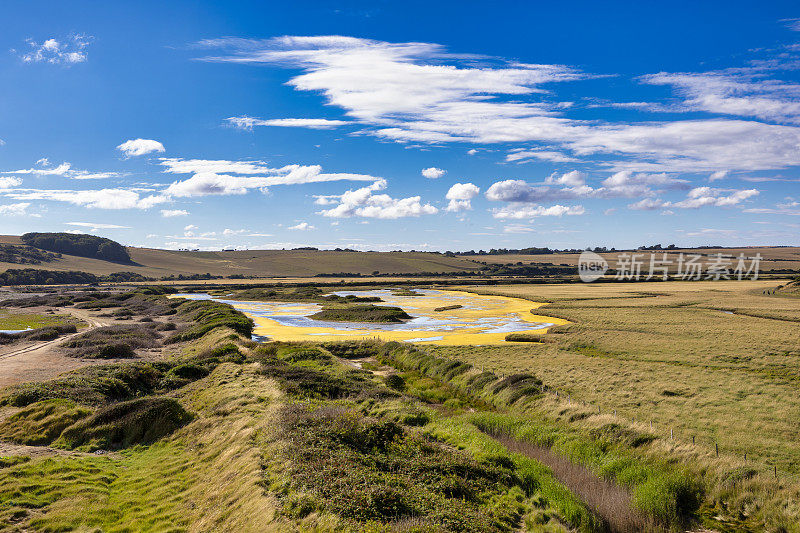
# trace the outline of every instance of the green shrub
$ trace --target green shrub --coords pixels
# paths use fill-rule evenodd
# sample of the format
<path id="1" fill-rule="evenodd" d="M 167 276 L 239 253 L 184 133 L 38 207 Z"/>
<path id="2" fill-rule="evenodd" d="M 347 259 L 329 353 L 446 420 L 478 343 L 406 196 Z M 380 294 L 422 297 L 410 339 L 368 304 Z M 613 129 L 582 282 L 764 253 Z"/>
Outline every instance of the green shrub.
<path id="1" fill-rule="evenodd" d="M 399 391 L 403 391 L 406 387 L 406 383 L 402 376 L 395 374 L 389 374 L 384 380 L 387 386 L 391 388 Z"/>

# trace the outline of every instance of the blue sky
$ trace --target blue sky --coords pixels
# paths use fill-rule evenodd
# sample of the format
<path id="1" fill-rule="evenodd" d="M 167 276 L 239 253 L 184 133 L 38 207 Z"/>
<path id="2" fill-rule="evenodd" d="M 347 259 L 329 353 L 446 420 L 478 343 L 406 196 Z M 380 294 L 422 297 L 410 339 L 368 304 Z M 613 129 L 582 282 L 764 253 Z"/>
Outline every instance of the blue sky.
<path id="1" fill-rule="evenodd" d="M 535 246 L 572 247 L 653 244 L 800 245 L 800 10 L 794 2 L 693 2 L 655 3 L 405 2 L 137 2 L 18 2 L 5 4 L 0 55 L 0 234 L 34 231 L 88 231 L 134 245 L 175 248 L 278 248 L 310 245 L 324 248 L 458 250 Z"/>

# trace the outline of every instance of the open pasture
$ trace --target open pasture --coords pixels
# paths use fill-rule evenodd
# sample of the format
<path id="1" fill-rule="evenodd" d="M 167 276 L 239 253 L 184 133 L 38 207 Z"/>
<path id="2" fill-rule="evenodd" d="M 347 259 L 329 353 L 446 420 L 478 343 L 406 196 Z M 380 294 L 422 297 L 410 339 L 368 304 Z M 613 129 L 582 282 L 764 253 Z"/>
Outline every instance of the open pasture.
<path id="1" fill-rule="evenodd" d="M 713 450 L 715 442 L 723 450 L 757 463 L 796 474 L 800 473 L 800 400 L 796 393 L 800 380 L 800 300 L 792 292 L 774 291 L 775 281 L 746 281 L 742 282 L 691 282 L 496 286 L 464 290 L 551 302 L 536 311 L 573 322 L 565 332 L 550 336 L 554 343 L 496 346 L 431 347 L 431 351 L 505 373 L 530 371 L 578 401 L 584 401 L 629 420 L 650 424 L 663 435 L 671 431 L 683 442 L 694 440 Z"/>

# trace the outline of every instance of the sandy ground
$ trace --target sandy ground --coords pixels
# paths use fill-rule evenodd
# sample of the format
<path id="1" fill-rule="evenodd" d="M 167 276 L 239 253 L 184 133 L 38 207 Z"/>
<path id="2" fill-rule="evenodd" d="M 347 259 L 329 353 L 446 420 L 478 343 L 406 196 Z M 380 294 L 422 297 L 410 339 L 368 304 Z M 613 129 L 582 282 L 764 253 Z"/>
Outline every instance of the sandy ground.
<path id="1" fill-rule="evenodd" d="M 58 346 L 70 338 L 99 327 L 120 324 L 131 324 L 131 321 L 117 321 L 113 319 L 104 317 L 98 317 L 96 312 L 68 307 L 54 310 L 60 314 L 70 314 L 89 324 L 88 328 L 81 329 L 78 333 L 62 336 L 56 340 L 22 344 L 0 347 L 0 388 L 25 382 L 51 379 L 64 372 L 91 365 L 105 364 L 123 361 L 116 359 L 81 359 L 66 356 L 58 350 Z M 144 358 L 149 358 L 147 353 Z"/>

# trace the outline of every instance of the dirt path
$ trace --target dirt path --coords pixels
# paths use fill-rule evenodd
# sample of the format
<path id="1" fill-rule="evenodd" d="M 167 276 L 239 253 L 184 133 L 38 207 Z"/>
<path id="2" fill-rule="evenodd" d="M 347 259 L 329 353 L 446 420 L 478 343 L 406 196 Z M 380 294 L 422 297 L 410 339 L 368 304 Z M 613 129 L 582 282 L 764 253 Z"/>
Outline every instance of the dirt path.
<path id="1" fill-rule="evenodd" d="M 3 387 L 28 381 L 37 381 L 51 378 L 61 373 L 91 364 L 98 364 L 96 362 L 67 357 L 55 350 L 56 346 L 73 337 L 100 327 L 111 325 L 113 321 L 95 316 L 87 310 L 68 308 L 62 310 L 67 312 L 89 324 L 89 328 L 83 329 L 77 333 L 66 335 L 50 341 L 44 341 L 13 349 L 4 353 L 0 353 L 0 387 Z M 100 362 L 107 363 L 113 361 L 105 360 Z"/>

